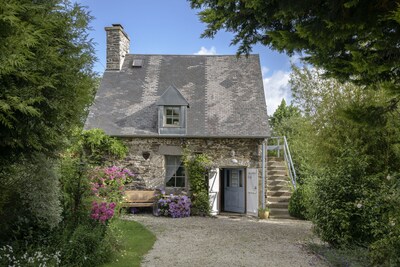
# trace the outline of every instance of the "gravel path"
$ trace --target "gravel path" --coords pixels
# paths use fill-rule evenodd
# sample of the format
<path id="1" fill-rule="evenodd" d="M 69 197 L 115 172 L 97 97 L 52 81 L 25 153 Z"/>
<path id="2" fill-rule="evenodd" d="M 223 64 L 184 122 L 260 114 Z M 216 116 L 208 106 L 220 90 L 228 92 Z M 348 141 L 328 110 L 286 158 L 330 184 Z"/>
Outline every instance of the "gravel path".
<path id="1" fill-rule="evenodd" d="M 149 215 L 129 215 L 125 219 L 134 220 L 144 225 L 158 237 L 153 249 L 143 258 L 142 266 L 231 266 L 328 266 L 324 262 L 314 255 L 306 251 L 303 246 L 304 242 L 315 240 L 311 232 L 311 223 L 303 221 L 289 220 L 260 220 L 243 217 L 235 217 L 219 216 L 215 218 L 193 217 L 178 219 L 174 219 L 162 217 L 156 217 Z"/>

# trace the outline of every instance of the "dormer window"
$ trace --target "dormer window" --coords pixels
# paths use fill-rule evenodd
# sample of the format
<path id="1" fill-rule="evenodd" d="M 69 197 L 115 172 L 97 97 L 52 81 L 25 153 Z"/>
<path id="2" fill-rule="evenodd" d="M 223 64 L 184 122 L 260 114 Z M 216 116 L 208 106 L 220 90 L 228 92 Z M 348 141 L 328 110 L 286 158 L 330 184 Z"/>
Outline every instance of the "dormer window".
<path id="1" fill-rule="evenodd" d="M 186 135 L 187 116 L 186 115 L 189 104 L 179 91 L 178 89 L 173 86 L 169 86 L 165 91 L 160 97 L 156 104 L 157 104 L 158 108 L 158 131 L 160 135 Z"/>
<path id="2" fill-rule="evenodd" d="M 165 106 L 164 109 L 164 127 L 179 127 L 180 125 L 180 107 L 176 106 Z"/>

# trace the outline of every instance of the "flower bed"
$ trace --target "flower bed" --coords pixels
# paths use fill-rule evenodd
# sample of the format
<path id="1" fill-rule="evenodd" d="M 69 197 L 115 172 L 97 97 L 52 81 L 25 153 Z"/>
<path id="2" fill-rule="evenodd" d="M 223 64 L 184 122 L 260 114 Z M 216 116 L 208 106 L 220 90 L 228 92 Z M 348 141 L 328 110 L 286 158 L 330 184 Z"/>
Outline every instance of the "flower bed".
<path id="1" fill-rule="evenodd" d="M 157 209 L 155 213 L 156 216 L 165 216 L 174 218 L 178 218 L 189 217 L 190 213 L 191 201 L 189 197 L 185 195 L 175 195 L 171 194 L 167 196 L 164 191 L 161 191 L 159 195 L 157 195 Z"/>

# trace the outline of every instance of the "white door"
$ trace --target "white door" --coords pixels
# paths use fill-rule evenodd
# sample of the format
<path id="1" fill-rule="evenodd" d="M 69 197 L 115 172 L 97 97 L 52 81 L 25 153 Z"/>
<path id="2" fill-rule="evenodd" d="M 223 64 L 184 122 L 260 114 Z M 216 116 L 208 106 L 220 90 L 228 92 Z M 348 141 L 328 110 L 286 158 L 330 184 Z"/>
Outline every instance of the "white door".
<path id="1" fill-rule="evenodd" d="M 258 169 L 247 169 L 247 201 L 246 206 L 247 214 L 255 216 L 259 215 L 258 214 Z"/>
<path id="2" fill-rule="evenodd" d="M 217 215 L 219 211 L 218 210 L 219 189 L 220 186 L 219 169 L 220 168 L 215 168 L 210 171 L 209 176 L 209 198 L 211 211 L 211 215 Z"/>
<path id="3" fill-rule="evenodd" d="M 245 189 L 244 182 L 244 169 L 224 169 L 224 210 L 230 212 L 245 213 L 245 200 L 244 187 Z"/>

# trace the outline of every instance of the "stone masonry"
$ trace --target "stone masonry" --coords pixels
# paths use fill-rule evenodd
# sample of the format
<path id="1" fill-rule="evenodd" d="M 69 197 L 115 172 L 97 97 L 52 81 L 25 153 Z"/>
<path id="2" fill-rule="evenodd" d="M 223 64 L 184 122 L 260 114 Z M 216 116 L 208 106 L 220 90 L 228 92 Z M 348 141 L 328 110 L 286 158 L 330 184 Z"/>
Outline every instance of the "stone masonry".
<path id="1" fill-rule="evenodd" d="M 211 157 L 213 164 L 216 168 L 235 168 L 239 167 L 248 168 L 257 168 L 259 175 L 259 194 L 261 202 L 261 186 L 262 164 L 261 147 L 263 139 L 237 138 L 176 138 L 160 138 L 132 137 L 123 139 L 129 150 L 127 158 L 124 161 L 120 162 L 124 167 L 128 168 L 136 174 L 135 180 L 131 187 L 141 189 L 151 189 L 164 188 L 165 184 L 165 155 L 182 155 L 184 148 L 189 149 L 192 154 L 204 153 Z M 144 158 L 148 155 L 148 159 Z M 234 158 L 238 161 L 233 161 Z"/>
<path id="2" fill-rule="evenodd" d="M 121 70 L 122 65 L 124 61 L 125 57 L 129 52 L 130 40 L 128 36 L 125 32 L 120 24 L 112 24 L 112 27 L 105 27 L 107 35 L 107 43 L 106 70 Z"/>

